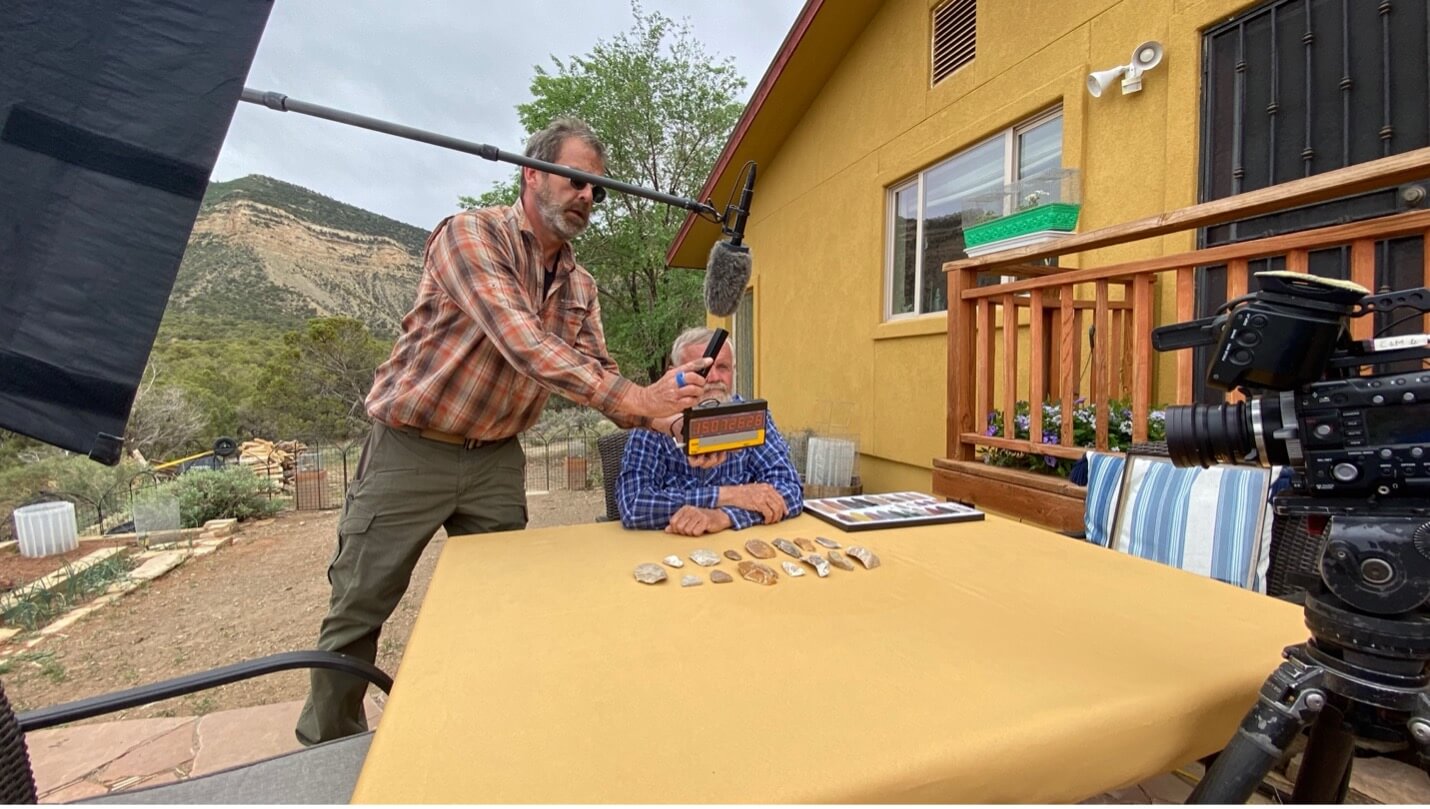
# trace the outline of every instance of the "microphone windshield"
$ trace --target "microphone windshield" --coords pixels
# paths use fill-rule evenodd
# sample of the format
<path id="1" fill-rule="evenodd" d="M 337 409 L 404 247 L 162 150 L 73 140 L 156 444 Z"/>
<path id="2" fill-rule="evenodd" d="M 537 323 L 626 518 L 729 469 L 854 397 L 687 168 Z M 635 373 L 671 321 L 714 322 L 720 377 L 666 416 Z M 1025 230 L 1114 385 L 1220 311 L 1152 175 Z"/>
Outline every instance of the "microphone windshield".
<path id="1" fill-rule="evenodd" d="M 704 287 L 705 307 L 710 314 L 721 317 L 732 316 L 736 311 L 752 272 L 752 256 L 747 246 L 733 246 L 727 241 L 718 241 L 713 246 L 710 253 Z"/>

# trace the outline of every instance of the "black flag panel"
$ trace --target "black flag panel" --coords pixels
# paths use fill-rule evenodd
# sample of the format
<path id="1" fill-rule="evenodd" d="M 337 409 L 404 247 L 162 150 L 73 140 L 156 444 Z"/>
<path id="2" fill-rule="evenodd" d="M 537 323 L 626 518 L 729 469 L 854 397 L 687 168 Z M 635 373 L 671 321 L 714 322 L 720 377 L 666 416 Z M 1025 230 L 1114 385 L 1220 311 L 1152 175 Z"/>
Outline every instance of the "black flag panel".
<path id="1" fill-rule="evenodd" d="M 0 426 L 111 464 L 119 461 L 125 425 L 201 200 L 271 8 L 271 0 L 5 0 L 0 3 Z"/>

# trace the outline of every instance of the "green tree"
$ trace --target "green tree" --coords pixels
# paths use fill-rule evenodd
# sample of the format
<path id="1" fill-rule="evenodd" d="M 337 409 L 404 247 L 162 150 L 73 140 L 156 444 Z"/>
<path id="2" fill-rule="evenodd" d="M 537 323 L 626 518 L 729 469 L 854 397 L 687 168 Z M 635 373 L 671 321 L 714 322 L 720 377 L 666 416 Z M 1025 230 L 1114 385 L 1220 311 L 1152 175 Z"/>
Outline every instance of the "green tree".
<path id="1" fill-rule="evenodd" d="M 343 316 L 310 319 L 304 329 L 284 334 L 284 349 L 266 363 L 260 375 L 255 407 L 245 416 L 253 432 L 273 436 L 330 439 L 348 438 L 363 431 L 368 423 L 364 401 L 372 383 L 375 369 L 387 356 L 389 346 L 373 336 L 361 321 Z"/>
<path id="2" fill-rule="evenodd" d="M 525 131 L 536 132 L 558 116 L 575 116 L 589 123 L 606 144 L 608 176 L 681 196 L 696 197 L 744 106 L 736 99 L 747 84 L 736 72 L 731 57 L 715 58 L 694 38 L 687 22 L 675 22 L 655 11 L 645 15 L 638 3 L 632 3 L 633 27 L 608 41 L 598 41 L 590 53 L 564 61 L 553 56 L 551 70 L 538 66 L 531 84 L 532 100 L 516 107 Z M 700 271 L 667 268 L 664 255 L 685 217 L 683 209 L 613 192 L 593 217 L 590 228 L 576 243 L 577 256 L 600 282 L 603 321 L 610 351 L 628 377 L 656 379 L 665 371 L 670 344 L 682 329 L 703 322 Z M 515 199 L 515 183 L 497 184 L 480 198 L 463 197 L 465 206 Z"/>
<path id="3" fill-rule="evenodd" d="M 519 183 L 515 174 L 511 179 L 495 183 L 488 191 L 476 197 L 468 196 L 459 196 L 459 205 L 464 208 L 471 209 L 498 206 L 511 206 L 519 199 Z"/>

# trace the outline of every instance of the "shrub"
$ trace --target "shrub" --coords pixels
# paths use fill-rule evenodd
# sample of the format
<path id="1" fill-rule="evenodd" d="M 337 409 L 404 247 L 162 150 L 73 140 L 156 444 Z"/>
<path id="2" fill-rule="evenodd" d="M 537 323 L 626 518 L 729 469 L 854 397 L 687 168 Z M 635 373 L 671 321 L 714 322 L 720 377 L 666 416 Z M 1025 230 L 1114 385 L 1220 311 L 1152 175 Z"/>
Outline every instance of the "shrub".
<path id="1" fill-rule="evenodd" d="M 211 519 L 234 518 L 242 520 L 274 514 L 282 507 L 271 499 L 271 485 L 268 480 L 260 478 L 247 468 L 231 466 L 216 470 L 196 469 L 183 475 L 172 485 L 179 504 L 182 527 L 199 527 Z"/>
<path id="2" fill-rule="evenodd" d="M 982 454 L 984 462 L 991 465 L 1018 468 L 1066 477 L 1075 461 L 1038 453 L 1025 453 L 987 447 Z M 1132 416 L 1130 402 L 1114 401 L 1109 403 L 1108 442 L 1110 452 L 1126 451 L 1132 444 Z M 1096 435 L 1096 412 L 1094 404 L 1081 398 L 1074 403 L 1073 426 L 1073 442 L 1076 447 L 1094 448 Z M 1042 406 L 1042 443 L 1055 444 L 1059 443 L 1062 427 L 1062 407 L 1058 402 L 1044 402 Z M 1014 438 L 1026 440 L 1030 438 L 1029 402 L 1019 400 L 1015 405 Z M 1148 441 L 1165 441 L 1165 411 L 1152 409 L 1148 418 Z M 988 413 L 986 435 L 1007 437 L 1004 432 L 1002 410 Z"/>

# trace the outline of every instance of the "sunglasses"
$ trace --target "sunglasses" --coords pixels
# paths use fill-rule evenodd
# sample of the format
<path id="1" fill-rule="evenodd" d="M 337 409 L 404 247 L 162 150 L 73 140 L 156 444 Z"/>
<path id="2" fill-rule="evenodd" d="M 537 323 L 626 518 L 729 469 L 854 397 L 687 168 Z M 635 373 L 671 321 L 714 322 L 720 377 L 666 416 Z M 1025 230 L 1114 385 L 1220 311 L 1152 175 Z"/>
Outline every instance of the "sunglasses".
<path id="1" fill-rule="evenodd" d="M 593 202 L 598 204 L 604 201 L 606 197 L 606 189 L 599 185 L 592 185 L 592 198 Z M 590 184 L 585 181 L 572 178 L 568 178 L 572 188 L 578 192 L 582 191 Z"/>

